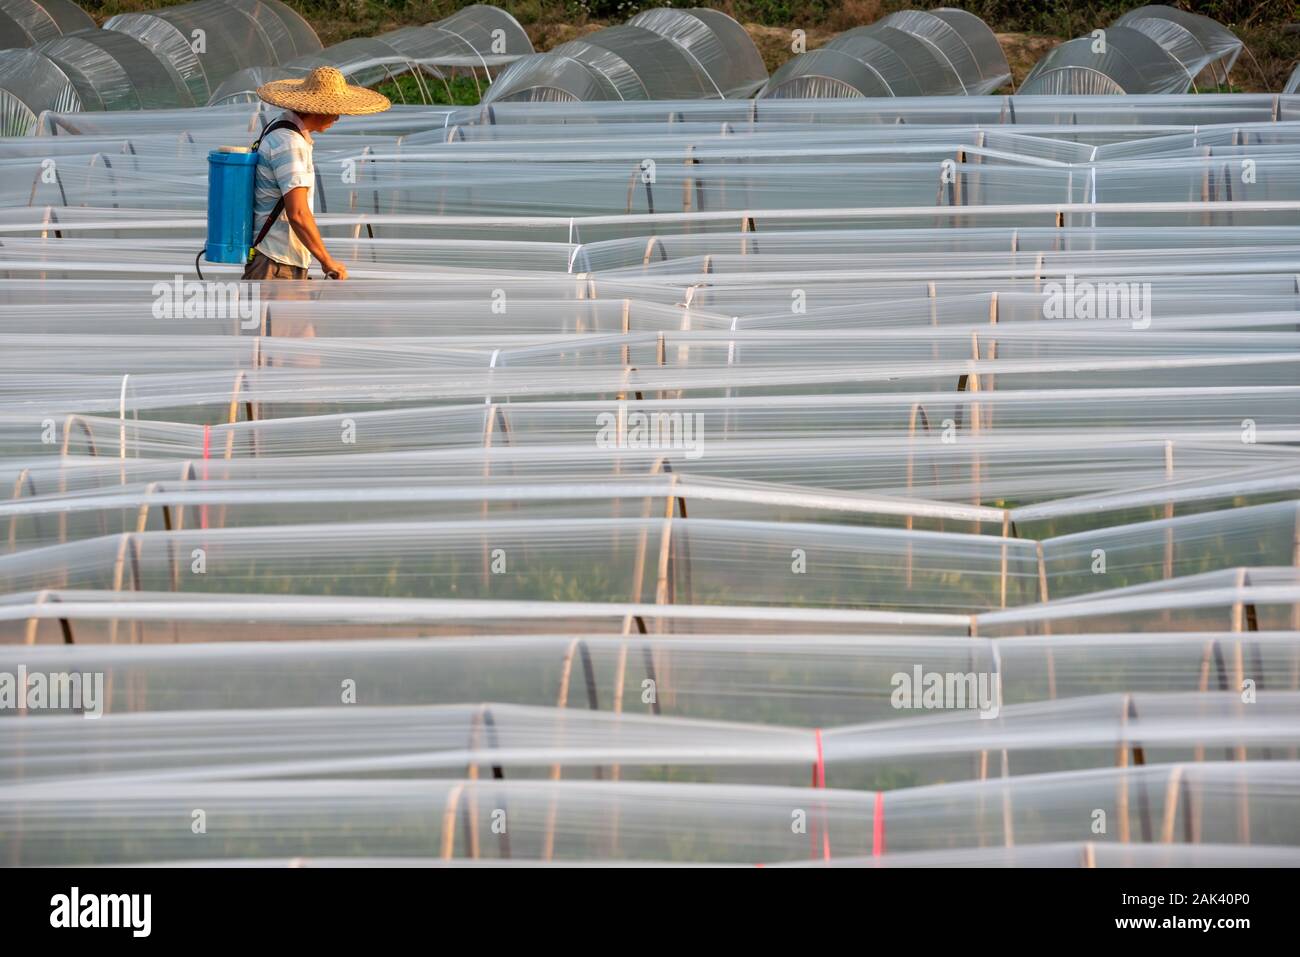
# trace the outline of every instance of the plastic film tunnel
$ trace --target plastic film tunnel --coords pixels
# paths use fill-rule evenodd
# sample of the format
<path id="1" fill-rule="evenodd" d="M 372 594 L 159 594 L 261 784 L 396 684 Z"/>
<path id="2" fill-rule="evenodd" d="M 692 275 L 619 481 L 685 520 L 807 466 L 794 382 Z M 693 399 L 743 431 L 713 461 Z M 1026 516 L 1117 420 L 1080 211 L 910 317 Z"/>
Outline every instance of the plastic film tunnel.
<path id="1" fill-rule="evenodd" d="M 1243 49 L 1243 44 L 1230 30 L 1210 18 L 1162 5 L 1148 5 L 1126 12 L 1111 25 L 1053 48 L 1034 66 L 1019 90 L 1025 94 L 1185 93 L 1199 84 L 1211 88 L 1228 83 L 1228 74 Z"/>
<path id="2" fill-rule="evenodd" d="M 94 19 L 72 0 L 3 0 L 0 4 L 0 49 L 29 47 L 67 33 L 96 28 Z"/>
<path id="3" fill-rule="evenodd" d="M 518 22 L 508 12 L 489 5 L 471 5 L 440 21 L 421 26 L 406 27 L 369 38 L 355 38 L 282 62 L 277 66 L 261 65 L 235 72 L 211 92 L 209 105 L 256 102 L 256 87 L 271 80 L 302 76 L 321 65 L 337 67 L 352 83 L 371 85 L 406 74 L 415 77 L 420 102 L 431 103 L 430 85 L 446 82 L 458 73 L 466 73 L 487 83 L 513 61 L 533 53 L 531 42 Z"/>
<path id="4" fill-rule="evenodd" d="M 714 10 L 660 8 L 641 12 L 625 24 L 601 30 L 518 61 L 503 72 L 484 97 L 485 104 L 513 102 L 611 100 L 704 99 L 748 96 L 766 80 L 766 70 L 752 40 L 735 20 Z"/>
<path id="5" fill-rule="evenodd" d="M 994 92 L 1011 81 L 1010 69 L 994 34 L 980 18 L 963 10 L 941 8 L 931 11 L 910 10 L 893 13 L 872 24 L 841 33 L 820 48 L 796 56 L 777 70 L 759 95 L 768 98 L 863 97 L 939 95 L 981 95 Z"/>
<path id="6" fill-rule="evenodd" d="M 7 865 L 563 865 L 1221 867 L 1295 866 L 1300 857 L 1300 98 L 1285 95 L 969 96 L 954 69 L 950 96 L 726 99 L 690 70 L 697 100 L 494 101 L 488 109 L 416 105 L 343 120 L 315 138 L 320 227 L 351 280 L 241 288 L 237 266 L 195 276 L 192 256 L 204 238 L 204 155 L 257 125 L 256 104 L 47 113 L 34 135 L 0 139 L 0 670 L 103 676 L 93 701 L 0 710 L 0 861 Z M 640 25 L 620 28 L 676 50 L 675 64 L 712 63 L 708 43 L 677 23 L 684 47 Z M 592 61 L 564 60 L 611 96 L 630 76 L 588 47 Z M 892 62 L 920 70 L 902 51 L 945 49 L 893 22 Z M 67 100 L 91 93 L 65 54 Z M 196 806 L 220 824 L 203 837 L 189 830 Z"/>
<path id="7" fill-rule="evenodd" d="M 202 105 L 229 75 L 247 67 L 271 66 L 321 49 L 313 28 L 294 11 L 278 0 L 200 0 L 196 2 L 147 12 L 120 14 L 106 21 L 103 29 L 131 35 L 151 49 L 159 60 L 169 63 L 185 80 L 195 104 Z"/>
<path id="8" fill-rule="evenodd" d="M 0 50 L 0 117 L 6 135 L 24 135 L 34 129 L 41 114 L 109 110 L 160 110 L 206 104 L 212 90 L 234 71 L 256 64 L 271 64 L 321 48 L 313 30 L 296 12 L 278 0 L 204 0 L 194 3 L 111 17 L 100 30 L 86 15 L 84 24 L 56 6 L 51 28 L 35 32 L 30 43 L 9 43 L 14 49 Z M 18 7 L 17 0 L 9 0 L 5 8 Z"/>

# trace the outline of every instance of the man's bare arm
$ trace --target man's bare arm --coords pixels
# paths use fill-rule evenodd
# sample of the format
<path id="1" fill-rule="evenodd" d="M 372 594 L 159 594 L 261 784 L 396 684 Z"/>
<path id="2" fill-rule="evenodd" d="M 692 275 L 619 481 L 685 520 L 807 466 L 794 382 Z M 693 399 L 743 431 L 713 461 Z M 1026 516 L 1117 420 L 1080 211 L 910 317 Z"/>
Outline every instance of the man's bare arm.
<path id="1" fill-rule="evenodd" d="M 347 279 L 347 271 L 343 264 L 334 259 L 327 250 L 321 237 L 308 200 L 306 187 L 296 187 L 284 195 L 286 213 L 288 221 L 296 236 L 308 250 L 320 263 L 327 274 L 333 274 L 336 279 Z"/>

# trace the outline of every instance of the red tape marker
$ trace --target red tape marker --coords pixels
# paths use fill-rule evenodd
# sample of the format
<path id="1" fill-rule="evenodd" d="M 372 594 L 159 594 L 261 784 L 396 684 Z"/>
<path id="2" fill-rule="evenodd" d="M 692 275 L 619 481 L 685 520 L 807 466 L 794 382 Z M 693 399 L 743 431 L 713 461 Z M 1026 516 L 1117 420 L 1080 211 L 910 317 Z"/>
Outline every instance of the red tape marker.
<path id="1" fill-rule="evenodd" d="M 814 788 L 824 789 L 826 785 L 825 764 L 822 737 L 822 729 L 818 728 L 815 731 L 816 761 L 814 766 L 812 783 Z M 821 809 L 821 822 L 822 854 L 823 860 L 829 861 L 831 857 L 827 819 L 824 805 Z"/>
<path id="2" fill-rule="evenodd" d="M 875 801 L 873 817 L 873 834 L 872 857 L 879 857 L 883 855 L 885 848 L 885 832 L 883 798 L 883 792 L 877 791 L 875 797 Z"/>
<path id="3" fill-rule="evenodd" d="M 822 728 L 815 729 L 816 761 L 813 774 L 813 786 L 819 788 L 825 788 L 825 772 L 823 748 L 822 735 Z"/>

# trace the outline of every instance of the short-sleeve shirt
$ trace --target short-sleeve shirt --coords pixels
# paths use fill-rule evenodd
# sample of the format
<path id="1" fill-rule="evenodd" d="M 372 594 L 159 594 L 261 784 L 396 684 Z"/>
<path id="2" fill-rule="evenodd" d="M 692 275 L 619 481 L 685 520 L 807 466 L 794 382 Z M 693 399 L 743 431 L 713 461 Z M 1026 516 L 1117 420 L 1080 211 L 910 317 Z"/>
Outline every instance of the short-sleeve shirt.
<path id="1" fill-rule="evenodd" d="M 292 111 L 285 111 L 278 119 L 287 120 L 297 126 L 298 130 L 278 129 L 262 138 L 255 170 L 254 217 L 254 238 L 258 234 L 277 201 L 291 190 L 300 187 L 306 187 L 308 208 L 315 210 L 315 175 L 310 134 L 303 130 L 300 118 Z M 311 255 L 291 229 L 286 214 L 283 210 L 262 241 L 256 248 L 265 256 L 280 263 L 307 268 L 311 263 Z"/>

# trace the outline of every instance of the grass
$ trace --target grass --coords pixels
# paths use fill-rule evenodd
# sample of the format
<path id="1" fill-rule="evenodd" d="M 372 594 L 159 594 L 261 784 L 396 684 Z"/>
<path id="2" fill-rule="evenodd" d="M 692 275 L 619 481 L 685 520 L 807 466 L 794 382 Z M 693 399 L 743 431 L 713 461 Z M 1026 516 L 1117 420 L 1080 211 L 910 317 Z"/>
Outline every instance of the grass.
<path id="1" fill-rule="evenodd" d="M 412 75 L 406 74 L 374 87 L 395 103 L 430 103 L 442 105 L 468 106 L 475 105 L 480 101 L 480 87 L 470 76 L 457 76 L 450 79 L 446 84 L 434 78 L 426 76 L 419 81 Z M 482 90 L 486 92 L 486 83 L 480 80 Z"/>

